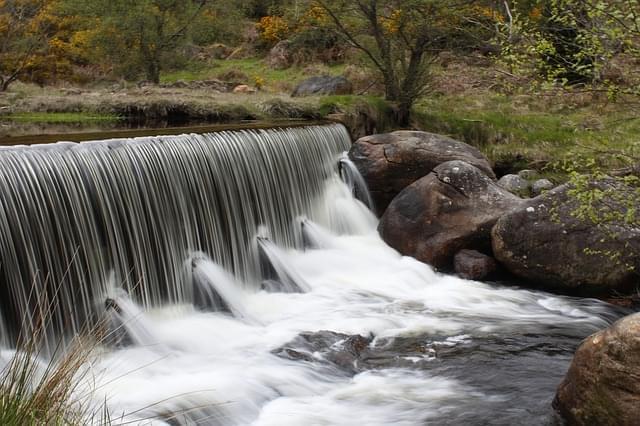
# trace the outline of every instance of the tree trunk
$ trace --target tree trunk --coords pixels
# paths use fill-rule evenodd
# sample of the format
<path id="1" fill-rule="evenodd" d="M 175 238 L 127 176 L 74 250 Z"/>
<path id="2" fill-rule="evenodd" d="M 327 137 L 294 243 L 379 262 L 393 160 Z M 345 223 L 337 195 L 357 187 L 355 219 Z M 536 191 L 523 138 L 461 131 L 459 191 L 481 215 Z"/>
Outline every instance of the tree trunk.
<path id="1" fill-rule="evenodd" d="M 8 76 L 10 77 L 0 77 L 0 93 L 5 92 L 7 91 L 10 84 L 16 80 L 16 78 L 12 76 Z"/>
<path id="2" fill-rule="evenodd" d="M 402 101 L 398 104 L 397 119 L 397 123 L 399 126 L 404 128 L 409 127 L 411 115 L 412 102 Z"/>
<path id="3" fill-rule="evenodd" d="M 157 85 L 160 83 L 160 65 L 159 60 L 153 59 L 148 62 L 146 66 L 146 79 Z"/>

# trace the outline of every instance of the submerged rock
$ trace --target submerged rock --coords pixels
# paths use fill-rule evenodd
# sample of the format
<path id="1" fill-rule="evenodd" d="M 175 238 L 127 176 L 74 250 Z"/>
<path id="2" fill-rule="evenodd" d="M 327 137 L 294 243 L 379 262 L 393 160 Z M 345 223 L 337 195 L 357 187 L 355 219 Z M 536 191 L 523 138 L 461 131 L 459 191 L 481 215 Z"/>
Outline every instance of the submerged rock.
<path id="1" fill-rule="evenodd" d="M 634 289 L 640 282 L 637 271 L 640 271 L 640 229 L 622 220 L 596 223 L 587 219 L 579 219 L 576 214 L 580 204 L 576 197 L 571 195 L 569 186 L 562 186 L 533 199 L 529 205 L 521 205 L 516 209 L 503 215 L 492 230 L 492 244 L 495 258 L 515 275 L 541 285 L 592 295 L 603 294 L 618 291 L 622 292 Z M 618 184 L 600 183 L 600 190 L 614 190 L 618 197 L 634 200 L 637 207 L 636 211 L 640 211 L 640 202 L 635 189 Z M 613 199 L 605 198 L 599 207 L 625 212 L 626 208 Z M 600 208 L 595 204 L 594 209 Z"/>
<path id="2" fill-rule="evenodd" d="M 342 370 L 352 374 L 354 374 L 360 370 L 358 363 L 362 353 L 367 349 L 372 340 L 371 336 L 367 338 L 360 335 L 350 335 L 323 330 L 315 332 L 302 333 L 293 340 L 282 347 L 274 351 L 275 354 L 281 357 L 293 360 L 300 360 L 310 362 L 321 362 L 333 364 Z"/>
<path id="3" fill-rule="evenodd" d="M 497 270 L 497 262 L 491 257 L 474 250 L 468 250 L 464 249 L 457 253 L 454 257 L 454 270 L 460 277 L 471 280 L 481 280 L 489 276 Z"/>
<path id="4" fill-rule="evenodd" d="M 345 95 L 353 93 L 353 86 L 344 76 L 316 76 L 303 81 L 295 88 L 291 96 L 294 97 L 312 96 L 319 95 Z"/>
<path id="5" fill-rule="evenodd" d="M 421 178 L 427 175 L 437 166 L 448 161 L 461 160 L 477 168 L 490 179 L 495 179 L 495 175 L 492 170 L 488 160 L 476 148 L 445 136 L 425 132 L 413 131 L 398 131 L 391 133 L 368 136 L 361 138 L 354 143 L 349 153 L 349 157 L 355 164 L 366 181 L 375 205 L 377 214 L 381 215 L 395 196 L 406 187 Z"/>
<path id="6" fill-rule="evenodd" d="M 451 268 L 454 255 L 462 249 L 476 249 L 485 251 L 491 248 L 490 231 L 501 215 L 525 205 L 526 201 L 519 198 L 499 186 L 480 169 L 462 161 L 450 161 L 436 167 L 433 172 L 405 188 L 391 203 L 381 219 L 378 230 L 384 241 L 404 255 L 410 256 L 438 268 Z"/>
<path id="7" fill-rule="evenodd" d="M 374 336 L 351 335 L 325 330 L 314 332 L 304 332 L 286 344 L 272 352 L 279 357 L 294 361 L 308 362 L 335 368 L 347 375 L 353 375 L 368 370 L 396 368 L 427 369 L 436 358 L 453 358 L 464 356 L 471 342 L 468 336 L 447 337 L 424 334 L 407 337 L 379 338 L 374 340 Z"/>
<path id="8" fill-rule="evenodd" d="M 570 425 L 611 425 L 630 426 L 640 424 L 640 314 L 635 314 L 624 318 L 610 327 L 587 338 L 578 349 L 565 379 L 559 387 L 554 402 L 554 406 Z"/>

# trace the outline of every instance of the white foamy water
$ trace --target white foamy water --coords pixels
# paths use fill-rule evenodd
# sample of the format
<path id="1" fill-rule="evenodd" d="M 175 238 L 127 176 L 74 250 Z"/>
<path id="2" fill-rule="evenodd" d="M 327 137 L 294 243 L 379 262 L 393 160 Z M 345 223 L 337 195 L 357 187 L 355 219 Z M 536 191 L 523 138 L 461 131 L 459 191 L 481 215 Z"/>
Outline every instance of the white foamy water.
<path id="1" fill-rule="evenodd" d="M 194 272 L 213 283 L 230 306 L 233 314 L 201 312 L 185 305 L 152 310 L 132 317 L 131 321 L 144 320 L 146 340 L 153 335 L 159 341 L 108 352 L 91 368 L 96 381 L 96 403 L 107 400 L 113 419 L 146 424 L 294 425 L 420 425 L 430 421 L 437 424 L 469 404 L 489 404 L 501 395 L 488 395 L 457 378 L 442 376 L 425 369 L 380 368 L 351 375 L 323 361 L 323 353 L 312 354 L 319 362 L 283 359 L 272 353 L 302 332 L 329 331 L 375 337 L 371 345 L 389 338 L 433 336 L 432 347 L 456 347 L 492 335 L 539 331 L 560 324 L 585 334 L 608 324 L 601 316 L 607 309 L 595 302 L 587 306 L 570 299 L 530 291 L 496 287 L 435 273 L 430 267 L 410 258 L 402 257 L 377 237 L 374 220 L 360 202 L 354 200 L 343 184 L 333 180 L 329 186 L 325 203 L 332 205 L 322 224 L 310 223 L 307 229 L 322 248 L 305 250 L 278 249 L 278 259 L 311 289 L 304 293 L 273 293 L 251 290 L 251 286 L 233 285 L 213 262 L 200 259 Z M 439 362 L 437 354 L 423 357 L 428 362 Z M 336 220 L 338 208 L 344 213 Z"/>
<path id="2" fill-rule="evenodd" d="M 66 339 L 106 312 L 112 332 L 97 357 L 82 370 L 78 398 L 92 397 L 98 413 L 106 401 L 112 424 L 285 425 L 374 425 L 541 424 L 548 421 L 551 399 L 579 340 L 605 325 L 617 314 L 603 303 L 468 281 L 434 272 L 429 266 L 398 254 L 377 236 L 377 220 L 359 199 L 371 205 L 364 182 L 343 152 L 351 143 L 346 129 L 338 125 L 145 138 L 0 150 L 0 176 L 6 184 L 0 194 L 0 253 L 4 286 L 0 286 L 0 345 L 12 347 L 12 338 L 39 323 L 29 296 L 58 296 L 48 333 Z M 1 351 L 0 368 L 10 360 L 12 351 Z"/>

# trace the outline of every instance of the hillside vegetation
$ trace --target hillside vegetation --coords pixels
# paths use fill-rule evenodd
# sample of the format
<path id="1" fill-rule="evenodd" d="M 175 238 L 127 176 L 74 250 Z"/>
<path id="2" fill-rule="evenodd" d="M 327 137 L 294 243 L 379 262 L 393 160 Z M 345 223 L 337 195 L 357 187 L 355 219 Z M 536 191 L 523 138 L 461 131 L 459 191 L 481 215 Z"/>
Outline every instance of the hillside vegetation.
<path id="1" fill-rule="evenodd" d="M 542 169 L 552 176 L 568 168 L 598 165 L 616 169 L 633 168 L 638 158 L 638 77 L 640 20 L 632 1 L 529 0 L 525 2 L 396 0 L 389 2 L 369 1 L 356 3 L 338 1 L 242 0 L 232 3 L 207 0 L 174 1 L 160 0 L 123 1 L 33 0 L 4 0 L 0 2 L 0 92 L 1 136 L 124 126 L 166 126 L 249 120 L 306 119 L 330 118 L 345 121 L 356 137 L 367 131 L 386 131 L 403 126 L 452 135 L 481 148 L 500 170 L 528 167 Z M 291 91 L 305 78 L 321 75 L 344 76 L 353 84 L 353 94 L 290 98 Z M 243 86 L 241 93 L 233 93 L 236 86 Z"/>

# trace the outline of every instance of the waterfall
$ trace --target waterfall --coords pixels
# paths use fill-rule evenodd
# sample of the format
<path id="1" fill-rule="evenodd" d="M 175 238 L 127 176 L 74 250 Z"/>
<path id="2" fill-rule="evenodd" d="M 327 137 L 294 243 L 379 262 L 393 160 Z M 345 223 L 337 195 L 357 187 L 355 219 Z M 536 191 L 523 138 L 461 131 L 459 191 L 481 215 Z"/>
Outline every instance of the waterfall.
<path id="1" fill-rule="evenodd" d="M 255 237 L 259 227 L 267 229 L 272 242 L 281 247 L 302 247 L 303 241 L 298 218 L 302 216 L 323 222 L 321 215 L 331 216 L 314 204 L 327 178 L 335 173 L 339 156 L 350 144 L 348 133 L 341 124 L 282 129 L 227 131 L 215 133 L 56 144 L 0 148 L 0 180 L 4 183 L 0 195 L 0 309 L 9 330 L 21 323 L 33 327 L 40 319 L 32 315 L 36 303 L 56 301 L 51 313 L 54 329 L 73 333 L 98 311 L 103 312 L 108 277 L 115 276 L 118 286 L 144 307 L 187 301 L 193 296 L 193 284 L 185 282 L 185 260 L 195 252 L 201 252 L 253 289 L 259 289 L 261 278 Z"/>
<path id="2" fill-rule="evenodd" d="M 357 422 L 371 426 L 445 424 L 553 424 L 551 399 L 580 341 L 621 314 L 597 299 L 577 299 L 459 279 L 439 273 L 415 259 L 401 256 L 378 236 L 376 218 L 367 208 L 366 185 L 343 153 L 350 143 L 343 126 L 331 125 L 290 129 L 239 131 L 0 149 L 0 297 L 0 369 L 17 353 L 9 347 L 19 331 L 28 331 L 51 316 L 45 350 L 87 324 L 99 323 L 106 336 L 96 357 L 81 367 L 91 373 L 78 381 L 75 393 L 101 414 L 106 403 L 110 417 L 123 424 L 293 425 L 306 424 L 341 425 Z"/>
<path id="3" fill-rule="evenodd" d="M 349 158 L 346 151 L 341 157 L 339 161 L 339 172 L 341 177 L 350 188 L 354 197 L 362 202 L 371 210 L 375 207 L 366 183 L 364 179 L 353 162 Z"/>

